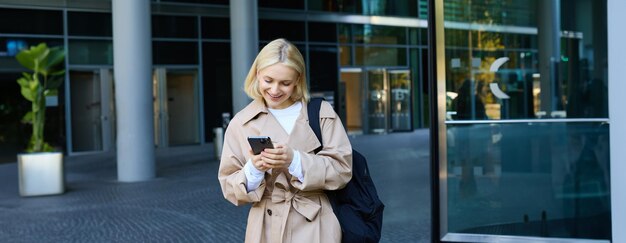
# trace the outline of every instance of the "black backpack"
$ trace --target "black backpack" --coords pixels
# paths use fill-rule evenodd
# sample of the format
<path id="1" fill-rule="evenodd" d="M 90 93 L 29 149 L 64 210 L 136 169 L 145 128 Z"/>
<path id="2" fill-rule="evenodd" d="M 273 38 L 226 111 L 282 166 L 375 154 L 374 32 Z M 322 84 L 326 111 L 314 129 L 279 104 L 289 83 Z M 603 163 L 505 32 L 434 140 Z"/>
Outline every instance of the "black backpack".
<path id="1" fill-rule="evenodd" d="M 339 221 L 342 231 L 342 242 L 347 243 L 380 242 L 384 205 L 380 200 L 370 176 L 369 171 L 365 157 L 353 149 L 353 159 L 352 178 L 344 188 L 336 191 L 325 191 L 328 197 L 334 212 Z M 323 146 L 319 116 L 319 112 L 323 98 L 312 98 L 308 105 L 309 124 L 320 142 L 322 146 L 315 150 L 316 155 L 321 150 Z"/>

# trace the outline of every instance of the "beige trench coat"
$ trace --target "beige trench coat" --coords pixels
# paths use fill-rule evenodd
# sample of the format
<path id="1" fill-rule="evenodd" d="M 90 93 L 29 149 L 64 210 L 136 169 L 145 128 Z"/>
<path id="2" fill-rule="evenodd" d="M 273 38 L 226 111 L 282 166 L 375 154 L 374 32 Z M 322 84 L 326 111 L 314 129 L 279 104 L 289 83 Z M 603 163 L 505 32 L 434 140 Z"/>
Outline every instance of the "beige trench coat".
<path id="1" fill-rule="evenodd" d="M 313 151 L 321 145 L 308 123 L 307 106 L 304 104 L 290 136 L 267 109 L 262 101 L 255 100 L 234 117 L 226 130 L 218 177 L 225 198 L 235 205 L 252 204 L 247 223 L 246 242 L 261 242 L 265 243 L 286 242 L 328 243 L 341 241 L 341 229 L 338 221 L 323 190 L 333 190 L 341 188 L 351 179 L 352 157 L 352 149 L 346 133 L 340 120 L 329 103 L 323 101 L 320 113 L 320 120 L 324 148 L 316 155 Z M 271 173 L 265 173 L 265 178 L 256 190 L 247 192 L 245 175 L 242 169 L 249 158 L 250 146 L 247 141 L 247 136 L 270 136 L 273 142 L 283 143 L 300 152 L 304 181 L 301 182 L 286 169 L 273 169 Z"/>

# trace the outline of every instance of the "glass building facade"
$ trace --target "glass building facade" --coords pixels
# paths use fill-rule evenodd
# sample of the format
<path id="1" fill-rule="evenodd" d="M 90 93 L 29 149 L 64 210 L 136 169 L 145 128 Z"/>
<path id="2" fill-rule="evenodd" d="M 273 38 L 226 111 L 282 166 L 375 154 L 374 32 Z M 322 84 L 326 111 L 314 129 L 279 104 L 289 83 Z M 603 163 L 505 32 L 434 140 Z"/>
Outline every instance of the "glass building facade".
<path id="1" fill-rule="evenodd" d="M 443 9 L 436 14 L 442 17 L 441 36 L 437 38 L 441 52 L 436 56 L 443 71 L 438 74 L 437 84 L 440 97 L 438 106 L 439 156 L 436 164 L 439 174 L 437 199 L 439 207 L 439 235 L 442 241 L 459 242 L 497 242 L 506 239 L 516 242 L 544 242 L 550 239 L 564 239 L 568 242 L 608 242 L 612 239 L 609 143 L 608 78 L 607 1 L 524 1 L 444 0 L 435 2 Z"/>
<path id="2" fill-rule="evenodd" d="M 427 56 L 426 31 L 424 21 L 415 22 L 419 11 L 426 12 L 424 1 L 259 1 L 259 48 L 275 38 L 286 38 L 297 45 L 307 61 L 311 92 L 332 102 L 340 115 L 347 123 L 351 134 L 379 134 L 407 131 L 428 126 L 426 70 L 423 63 Z M 0 6 L 1 78 L 3 103 L 1 108 L 3 116 L 0 120 L 7 129 L 1 133 L 0 146 L 1 161 L 14 161 L 14 156 L 27 141 L 27 126 L 20 123 L 19 114 L 25 113 L 27 103 L 21 100 L 13 82 L 23 70 L 13 57 L 22 48 L 41 42 L 66 48 L 67 82 L 49 110 L 50 124 L 46 131 L 51 143 L 70 154 L 111 150 L 115 143 L 115 118 L 112 22 L 110 1 L 95 2 L 91 1 L 3 1 Z M 213 140 L 212 128 L 222 126 L 222 113 L 233 113 L 231 92 L 230 19 L 227 1 L 152 1 L 152 31 L 155 143 L 160 147 L 209 143 Z M 370 19 L 348 19 L 347 15 L 366 17 L 381 15 L 393 18 L 388 24 L 373 24 Z"/>
<path id="3" fill-rule="evenodd" d="M 579 0 L 518 1 L 462 0 L 380 0 L 358 1 L 319 0 L 258 0 L 258 24 L 259 48 L 275 38 L 286 38 L 298 46 L 307 63 L 311 92 L 332 102 L 350 134 L 386 134 L 430 127 L 438 132 L 434 180 L 436 184 L 433 240 L 449 242 L 479 242 L 498 241 L 509 235 L 522 242 L 561 238 L 604 242 L 612 239 L 611 192 L 609 103 L 607 1 Z M 1 0 L 0 5 L 0 162 L 11 162 L 28 141 L 28 127 L 20 122 L 30 105 L 21 98 L 16 80 L 23 70 L 14 59 L 20 49 L 42 42 L 66 48 L 66 82 L 57 97 L 50 97 L 46 135 L 51 144 L 71 154 L 111 151 L 115 145 L 115 93 L 111 1 L 87 1 Z M 231 48 L 229 0 L 156 0 L 152 3 L 152 74 L 155 144 L 159 147 L 206 144 L 213 141 L 213 127 L 222 127 L 222 113 L 233 113 Z M 386 212 L 399 215 L 417 212 L 422 205 L 395 205 Z M 436 79 L 437 92 L 430 96 L 429 76 Z M 441 19 L 441 26 L 434 26 L 428 19 L 430 13 Z M 431 57 L 435 57 L 443 72 L 431 70 Z M 429 36 L 429 25 L 440 37 Z M 431 110 L 440 120 L 430 120 Z"/>

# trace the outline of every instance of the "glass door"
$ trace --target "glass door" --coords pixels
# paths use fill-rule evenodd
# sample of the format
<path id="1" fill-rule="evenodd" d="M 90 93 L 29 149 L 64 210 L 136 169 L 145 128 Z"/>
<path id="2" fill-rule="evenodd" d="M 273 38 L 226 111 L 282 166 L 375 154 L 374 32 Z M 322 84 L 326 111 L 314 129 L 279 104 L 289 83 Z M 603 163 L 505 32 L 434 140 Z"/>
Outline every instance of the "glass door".
<path id="1" fill-rule="evenodd" d="M 154 95 L 154 101 L 155 143 L 160 147 L 195 144 L 200 143 L 199 123 L 199 106 L 198 83 L 197 72 L 193 70 L 184 70 L 156 68 L 153 75 Z"/>
<path id="2" fill-rule="evenodd" d="M 368 105 L 367 113 L 368 127 L 368 133 L 383 134 L 388 132 L 388 120 L 389 112 L 388 108 L 389 102 L 389 85 L 385 69 L 379 68 L 381 69 L 371 69 L 367 71 L 367 85 L 365 86 L 368 97 L 367 105 Z"/>
<path id="3" fill-rule="evenodd" d="M 391 122 L 390 127 L 391 131 L 411 131 L 412 127 L 411 126 L 411 83 L 410 70 L 406 69 L 399 69 L 397 70 L 388 70 L 387 73 L 391 95 L 390 96 L 390 114 Z"/>
<path id="4" fill-rule="evenodd" d="M 341 69 L 341 78 L 340 83 L 343 91 L 340 99 L 345 105 L 341 107 L 344 115 L 347 129 L 349 134 L 363 134 L 363 130 L 365 126 L 363 120 L 363 106 L 364 100 L 362 84 L 364 80 L 363 76 L 362 69 L 358 68 L 352 68 L 348 69 Z"/>
<path id="5" fill-rule="evenodd" d="M 99 70 L 78 71 L 80 70 L 70 71 L 71 127 L 72 141 L 71 152 L 110 151 L 114 146 L 114 122 L 113 89 L 113 76 L 110 69 L 97 69 Z"/>
<path id="6" fill-rule="evenodd" d="M 366 86 L 364 86 L 367 97 L 366 105 L 367 103 L 366 124 L 368 133 L 381 134 L 390 132 L 407 131 L 412 131 L 411 118 L 411 82 L 409 69 L 399 69 L 377 68 L 367 70 Z"/>

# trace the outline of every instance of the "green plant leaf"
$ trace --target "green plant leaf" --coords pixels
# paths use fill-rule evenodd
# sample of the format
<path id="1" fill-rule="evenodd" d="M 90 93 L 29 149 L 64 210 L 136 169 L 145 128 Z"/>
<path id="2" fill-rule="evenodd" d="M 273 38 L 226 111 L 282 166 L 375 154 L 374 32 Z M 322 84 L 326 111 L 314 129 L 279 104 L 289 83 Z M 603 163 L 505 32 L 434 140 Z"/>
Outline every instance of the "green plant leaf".
<path id="1" fill-rule="evenodd" d="M 26 72 L 22 72 L 22 77 L 28 80 L 32 80 L 33 78 L 32 74 Z"/>
<path id="2" fill-rule="evenodd" d="M 18 81 L 21 87 L 21 93 L 24 98 L 32 102 L 34 102 L 36 94 L 36 88 L 34 91 L 31 87 L 31 83 L 34 83 L 31 81 L 29 81 L 22 78 L 21 77 Z"/>
<path id="3" fill-rule="evenodd" d="M 28 88 L 34 91 L 36 91 L 40 84 L 35 80 L 30 80 L 28 83 Z"/>
<path id="4" fill-rule="evenodd" d="M 54 48 L 50 48 L 50 52 L 48 56 L 47 57 L 47 62 L 46 60 L 45 65 L 43 68 L 49 72 L 52 71 L 56 71 L 55 68 L 56 67 L 64 61 L 65 54 L 64 50 L 59 47 L 52 47 Z"/>
<path id="5" fill-rule="evenodd" d="M 36 47 L 44 49 L 41 49 L 41 52 L 36 52 L 37 56 L 34 56 L 35 60 L 35 67 L 34 71 L 35 71 L 42 74 L 47 75 L 47 63 L 50 50 L 44 43 L 41 44 Z M 43 47 L 39 47 L 43 45 Z"/>
<path id="6" fill-rule="evenodd" d="M 63 66 L 65 54 L 64 50 L 59 47 L 48 48 L 45 43 L 41 43 L 36 46 L 32 46 L 28 49 L 20 51 L 16 57 L 17 61 L 25 67 L 33 71 L 32 73 L 23 73 L 21 77 L 17 81 L 21 88 L 22 95 L 28 100 L 32 102 L 31 109 L 22 119 L 23 122 L 32 123 L 33 131 L 26 150 L 28 152 L 54 151 L 54 148 L 44 141 L 45 101 L 45 96 L 49 96 L 58 95 L 58 87 L 60 87 L 64 79 L 65 70 Z"/>
<path id="7" fill-rule="evenodd" d="M 32 80 L 28 79 L 23 77 L 24 78 L 19 78 L 17 81 L 18 84 L 22 87 L 27 87 L 27 88 L 31 86 L 29 85 Z"/>
<path id="8" fill-rule="evenodd" d="M 32 124 L 33 120 L 33 112 L 29 112 L 25 115 L 24 116 L 21 121 L 23 123 L 27 123 Z"/>
<path id="9" fill-rule="evenodd" d="M 57 76 L 65 74 L 65 70 L 63 69 L 55 71 L 49 74 L 52 76 Z"/>
<path id="10" fill-rule="evenodd" d="M 24 51 L 20 51 L 16 56 L 17 61 L 23 66 L 27 68 L 27 69 L 34 70 L 35 68 L 35 62 L 33 58 L 31 58 L 31 55 L 23 50 Z"/>
<path id="11" fill-rule="evenodd" d="M 44 95 L 47 96 L 58 96 L 58 89 L 49 89 L 45 91 L 44 90 Z"/>
<path id="12" fill-rule="evenodd" d="M 30 47 L 29 49 L 25 49 L 19 52 L 16 56 L 16 58 L 21 65 L 31 70 L 38 72 L 40 68 L 39 65 L 43 59 L 45 59 L 49 52 L 49 49 L 45 43 L 40 43 L 39 45 Z"/>
<path id="13" fill-rule="evenodd" d="M 42 149 L 43 151 L 41 152 L 51 152 L 55 151 L 54 147 L 53 147 L 47 143 L 45 141 L 43 144 L 43 149 Z"/>

